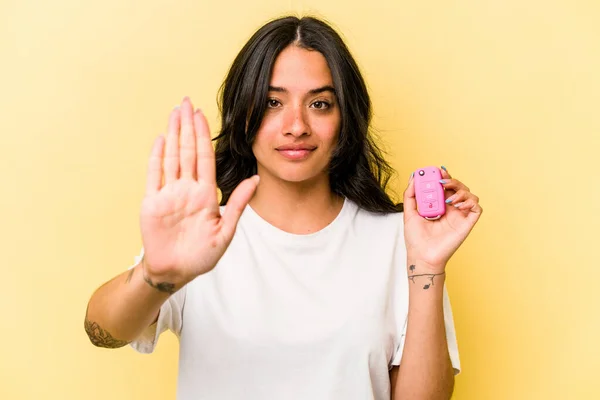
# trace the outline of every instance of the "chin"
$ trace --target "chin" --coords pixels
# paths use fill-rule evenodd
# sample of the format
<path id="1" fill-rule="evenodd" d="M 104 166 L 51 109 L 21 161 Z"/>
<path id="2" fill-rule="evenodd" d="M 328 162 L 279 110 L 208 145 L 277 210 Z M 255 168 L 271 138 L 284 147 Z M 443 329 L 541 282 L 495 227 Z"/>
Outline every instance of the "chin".
<path id="1" fill-rule="evenodd" d="M 315 168 L 306 168 L 309 166 L 292 166 L 288 165 L 286 166 L 276 167 L 272 169 L 267 169 L 266 172 L 277 180 L 292 183 L 300 183 L 313 181 L 317 181 L 321 179 L 327 179 L 327 174 L 323 173 L 315 173 Z"/>
<path id="2" fill-rule="evenodd" d="M 306 182 L 315 181 L 319 179 L 320 175 L 316 176 L 312 174 L 300 173 L 279 173 L 275 175 L 279 180 L 291 183 L 301 183 Z"/>

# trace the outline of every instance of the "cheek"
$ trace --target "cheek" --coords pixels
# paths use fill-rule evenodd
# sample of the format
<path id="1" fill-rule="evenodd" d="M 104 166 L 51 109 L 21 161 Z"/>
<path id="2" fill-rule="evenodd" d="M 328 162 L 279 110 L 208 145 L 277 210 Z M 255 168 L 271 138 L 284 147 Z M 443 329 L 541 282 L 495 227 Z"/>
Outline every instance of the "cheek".
<path id="1" fill-rule="evenodd" d="M 272 145 L 275 139 L 275 137 L 278 131 L 278 126 L 277 122 L 272 119 L 264 118 L 255 137 L 252 145 L 252 149 L 254 153 L 259 152 L 263 149 Z"/>
<path id="2" fill-rule="evenodd" d="M 338 115 L 329 119 L 319 119 L 315 121 L 312 127 L 313 128 L 313 132 L 318 134 L 320 141 L 328 147 L 334 147 L 337 143 L 340 128 L 341 124 Z"/>
<path id="3" fill-rule="evenodd" d="M 271 115 L 266 114 L 263 118 L 260 126 L 257 133 L 257 137 L 260 136 L 266 139 L 272 139 L 279 134 L 281 134 L 281 130 L 283 129 L 283 122 L 281 117 L 277 114 Z"/>

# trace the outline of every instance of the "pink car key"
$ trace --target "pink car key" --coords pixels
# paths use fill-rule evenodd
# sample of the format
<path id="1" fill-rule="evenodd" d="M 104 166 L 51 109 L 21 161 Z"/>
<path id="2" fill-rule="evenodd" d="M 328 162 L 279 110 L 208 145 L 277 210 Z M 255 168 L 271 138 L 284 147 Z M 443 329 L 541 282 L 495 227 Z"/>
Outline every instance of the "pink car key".
<path id="1" fill-rule="evenodd" d="M 440 181 L 442 177 L 440 169 L 434 166 L 431 166 L 423 168 L 417 169 L 414 173 L 415 197 L 416 195 L 417 208 L 418 214 L 429 220 L 434 220 L 438 219 L 445 214 L 446 206 L 445 202 L 444 189 Z"/>

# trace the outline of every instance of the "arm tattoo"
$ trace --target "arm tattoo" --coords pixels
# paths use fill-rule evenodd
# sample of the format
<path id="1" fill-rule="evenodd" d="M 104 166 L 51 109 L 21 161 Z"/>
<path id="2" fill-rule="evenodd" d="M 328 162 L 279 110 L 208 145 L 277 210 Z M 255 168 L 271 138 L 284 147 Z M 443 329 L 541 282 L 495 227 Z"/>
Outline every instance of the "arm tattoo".
<path id="1" fill-rule="evenodd" d="M 88 320 L 86 315 L 85 322 L 85 329 L 91 341 L 94 345 L 98 347 L 111 348 L 117 348 L 122 347 L 130 343 L 127 341 L 116 339 L 108 332 L 102 328 L 95 322 Z"/>
<path id="2" fill-rule="evenodd" d="M 159 291 L 164 292 L 171 294 L 175 294 L 175 285 L 172 283 L 164 282 L 154 283 L 150 278 L 146 276 L 144 268 L 144 258 L 142 258 L 142 269 L 143 277 L 146 283 Z"/>
<path id="3" fill-rule="evenodd" d="M 415 280 L 416 277 L 421 277 L 425 276 L 429 279 L 430 283 L 423 285 L 423 289 L 427 290 L 428 289 L 432 286 L 434 285 L 434 280 L 435 276 L 445 275 L 445 272 L 437 274 L 417 274 L 409 275 L 408 278 L 414 283 L 416 283 Z M 415 265 L 410 265 L 409 269 L 411 273 L 413 273 L 415 269 Z"/>
<path id="4" fill-rule="evenodd" d="M 149 284 L 152 287 L 162 292 L 165 292 L 171 294 L 175 293 L 174 287 L 175 285 L 171 283 L 165 282 L 153 283 L 148 277 L 144 276 L 144 278 L 145 282 Z"/>

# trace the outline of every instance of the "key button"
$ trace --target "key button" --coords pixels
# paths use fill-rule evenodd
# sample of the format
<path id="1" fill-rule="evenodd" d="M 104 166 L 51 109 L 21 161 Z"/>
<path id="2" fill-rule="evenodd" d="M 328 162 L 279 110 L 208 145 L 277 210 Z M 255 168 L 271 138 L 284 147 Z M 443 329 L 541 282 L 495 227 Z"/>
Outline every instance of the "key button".
<path id="1" fill-rule="evenodd" d="M 425 191 L 430 191 L 434 190 L 435 186 L 435 182 L 433 181 L 422 182 L 422 190 Z"/>
<path id="2" fill-rule="evenodd" d="M 424 210 L 433 211 L 437 211 L 439 206 L 438 205 L 438 201 L 436 200 L 433 200 L 429 201 L 424 201 L 422 204 Z"/>
<path id="3" fill-rule="evenodd" d="M 430 202 L 428 201 L 436 200 L 436 197 L 435 192 L 431 191 L 432 192 L 425 192 L 424 195 L 424 201 Z"/>

